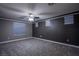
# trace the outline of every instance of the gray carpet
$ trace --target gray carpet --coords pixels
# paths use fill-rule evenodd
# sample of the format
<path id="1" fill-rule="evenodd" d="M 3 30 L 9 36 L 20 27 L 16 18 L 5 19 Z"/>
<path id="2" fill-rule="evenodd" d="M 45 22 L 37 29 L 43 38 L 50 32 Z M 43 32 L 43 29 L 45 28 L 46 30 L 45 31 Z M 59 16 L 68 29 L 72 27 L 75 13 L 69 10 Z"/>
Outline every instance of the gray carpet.
<path id="1" fill-rule="evenodd" d="M 79 49 L 77 48 L 70 47 L 68 46 L 60 45 L 55 43 L 51 43 L 46 41 L 40 40 L 36 38 L 37 39 L 28 39 L 14 42 L 3 44 L 0 45 L 0 56 L 78 56 L 79 54 Z"/>

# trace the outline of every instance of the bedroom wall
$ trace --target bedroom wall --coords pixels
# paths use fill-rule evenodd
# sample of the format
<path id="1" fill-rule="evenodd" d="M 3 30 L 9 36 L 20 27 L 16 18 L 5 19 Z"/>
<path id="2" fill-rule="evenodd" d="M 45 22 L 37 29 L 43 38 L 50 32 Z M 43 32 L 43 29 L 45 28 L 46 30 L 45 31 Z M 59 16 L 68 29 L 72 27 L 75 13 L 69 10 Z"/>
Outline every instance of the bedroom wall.
<path id="1" fill-rule="evenodd" d="M 64 42 L 65 41 L 64 38 L 64 24 L 63 26 L 64 22 L 64 18 L 59 18 L 57 19 L 53 19 L 49 20 L 51 19 L 44 21 L 38 22 L 38 27 L 35 26 L 35 24 L 33 24 L 33 32 L 34 30 L 33 34 L 35 34 L 32 36 L 42 38 L 55 41 Z M 47 25 L 46 22 L 46 21 L 48 21 Z"/>
<path id="2" fill-rule="evenodd" d="M 44 21 L 35 22 L 33 25 L 33 35 L 34 37 L 43 38 L 49 40 L 60 42 L 69 44 L 74 45 L 78 45 L 79 47 L 79 14 L 74 15 L 65 15 L 62 17 L 54 19 L 48 19 Z M 47 20 L 51 21 L 47 23 L 49 23 L 47 27 L 46 22 Z M 38 23 L 38 26 L 36 26 L 36 23 Z M 66 18 L 64 17 L 66 16 Z"/>
<path id="3" fill-rule="evenodd" d="M 32 37 L 32 27 L 31 23 L 25 23 L 21 22 L 21 24 L 25 24 L 25 28 L 22 27 L 21 29 L 25 29 L 25 32 L 21 32 L 18 34 L 16 33 L 17 30 L 19 33 L 19 29 L 21 31 L 19 28 L 20 26 L 21 25 L 17 26 L 18 27 L 16 31 L 16 29 L 14 30 L 12 30 L 15 28 L 13 27 L 15 23 L 14 22 L 16 21 L 4 20 L 0 19 L 0 42 L 4 41 L 11 40 L 19 38 L 23 38 Z M 17 20 L 16 23 L 19 23 Z M 14 31 L 16 32 L 14 33 L 13 32 Z"/>

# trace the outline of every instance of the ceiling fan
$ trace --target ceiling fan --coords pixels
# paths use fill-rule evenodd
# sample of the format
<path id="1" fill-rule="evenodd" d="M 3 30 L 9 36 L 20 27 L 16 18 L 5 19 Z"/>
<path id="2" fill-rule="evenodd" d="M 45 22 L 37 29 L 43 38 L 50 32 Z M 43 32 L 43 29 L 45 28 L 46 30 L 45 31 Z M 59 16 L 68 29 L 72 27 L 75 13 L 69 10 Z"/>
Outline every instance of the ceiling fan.
<path id="1" fill-rule="evenodd" d="M 27 21 L 31 21 L 32 22 L 37 20 L 40 19 L 40 16 L 49 16 L 54 14 L 55 13 L 47 12 L 42 13 L 44 12 L 40 13 L 37 13 L 36 15 L 33 13 L 28 13 L 28 15 L 26 16 L 22 16 L 15 19 L 17 19 L 26 20 Z M 49 7 L 54 5 L 56 3 L 48 3 L 48 5 Z M 28 19 L 29 20 L 27 20 L 27 19 Z"/>
<path id="2" fill-rule="evenodd" d="M 15 19 L 20 20 L 21 20 L 33 22 L 38 19 L 40 19 L 40 17 L 36 16 L 35 16 L 31 13 L 30 12 L 28 16 L 22 16 Z"/>

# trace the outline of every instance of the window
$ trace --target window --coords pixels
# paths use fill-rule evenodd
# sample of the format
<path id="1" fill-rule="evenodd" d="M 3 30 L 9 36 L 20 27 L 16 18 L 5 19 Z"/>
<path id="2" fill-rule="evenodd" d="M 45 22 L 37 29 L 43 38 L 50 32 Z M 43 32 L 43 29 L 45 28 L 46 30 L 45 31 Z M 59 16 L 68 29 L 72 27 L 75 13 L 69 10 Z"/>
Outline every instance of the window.
<path id="1" fill-rule="evenodd" d="M 16 35 L 21 35 L 25 34 L 26 28 L 26 27 L 25 23 L 15 22 L 13 22 L 13 34 Z"/>
<path id="2" fill-rule="evenodd" d="M 68 15 L 64 17 L 64 24 L 73 24 L 74 22 L 74 20 L 73 15 Z"/>

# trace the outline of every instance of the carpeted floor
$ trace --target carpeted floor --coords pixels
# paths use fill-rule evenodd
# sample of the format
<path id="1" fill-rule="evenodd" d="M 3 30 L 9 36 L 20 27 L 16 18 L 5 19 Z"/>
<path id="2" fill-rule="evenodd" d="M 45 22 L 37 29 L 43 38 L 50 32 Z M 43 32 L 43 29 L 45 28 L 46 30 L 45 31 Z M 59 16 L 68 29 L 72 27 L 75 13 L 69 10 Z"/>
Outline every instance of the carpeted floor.
<path id="1" fill-rule="evenodd" d="M 36 38 L 37 39 L 28 39 L 14 42 L 4 44 L 0 44 L 0 56 L 78 56 L 79 54 L 79 49 L 77 48 L 75 48 L 71 47 L 58 44 L 54 43 L 51 43 L 46 41 L 40 40 Z"/>

